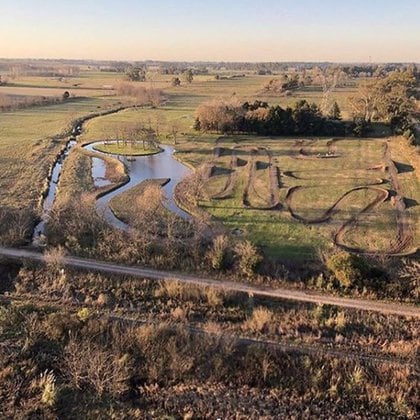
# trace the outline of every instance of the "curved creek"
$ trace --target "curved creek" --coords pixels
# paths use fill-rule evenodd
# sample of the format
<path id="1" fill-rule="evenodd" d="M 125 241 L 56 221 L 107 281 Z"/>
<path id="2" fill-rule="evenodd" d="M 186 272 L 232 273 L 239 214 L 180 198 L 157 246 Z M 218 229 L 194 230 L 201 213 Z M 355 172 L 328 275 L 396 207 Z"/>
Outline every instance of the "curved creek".
<path id="1" fill-rule="evenodd" d="M 192 171 L 173 157 L 174 147 L 161 145 L 162 152 L 152 155 L 131 157 L 113 154 L 108 154 L 95 150 L 93 146 L 105 143 L 100 141 L 86 145 L 84 148 L 99 155 L 104 155 L 120 160 L 125 166 L 130 181 L 125 184 L 102 195 L 97 199 L 96 208 L 99 215 L 105 219 L 107 223 L 118 229 L 128 230 L 129 226 L 115 216 L 109 205 L 111 199 L 148 179 L 168 178 L 171 180 L 163 188 L 166 196 L 165 205 L 169 210 L 185 219 L 191 219 L 190 215 L 177 206 L 174 199 L 174 190 L 176 185 L 187 175 Z M 35 226 L 32 237 L 32 243 L 37 246 L 42 244 L 48 220 L 56 198 L 58 185 L 64 161 L 76 144 L 77 140 L 71 139 L 55 162 L 48 178 L 48 187 L 42 201 L 42 211 L 40 220 Z M 106 177 L 106 162 L 99 157 L 92 157 L 92 176 L 95 186 L 99 188 L 108 186 L 112 184 Z M 81 127 L 78 127 L 79 132 L 74 134 L 79 134 Z"/>
<path id="2" fill-rule="evenodd" d="M 52 207 L 55 201 L 59 179 L 61 174 L 63 163 L 73 147 L 78 143 L 74 138 L 70 138 L 62 152 L 58 156 L 48 177 L 48 186 L 42 200 L 42 211 L 40 219 L 34 228 L 32 235 L 32 243 L 35 245 L 40 245 L 45 234 L 46 225 L 48 221 Z"/>

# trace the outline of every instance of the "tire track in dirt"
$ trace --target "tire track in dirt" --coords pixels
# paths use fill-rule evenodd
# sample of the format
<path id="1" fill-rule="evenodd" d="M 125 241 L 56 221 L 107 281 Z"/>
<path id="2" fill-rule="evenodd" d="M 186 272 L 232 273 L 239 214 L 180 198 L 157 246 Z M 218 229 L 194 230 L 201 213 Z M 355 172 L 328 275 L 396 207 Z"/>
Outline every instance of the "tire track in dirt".
<path id="1" fill-rule="evenodd" d="M 261 147 L 252 154 L 252 155 L 248 172 L 248 176 L 247 183 L 244 190 L 243 197 L 243 207 L 261 210 L 273 210 L 281 208 L 278 196 L 278 191 L 280 184 L 280 172 L 278 167 L 273 164 L 273 157 L 271 152 L 266 147 Z M 267 201 L 266 198 L 261 196 L 255 187 L 255 182 L 258 162 L 256 161 L 256 157 L 261 154 L 261 152 L 265 153 L 267 157 L 267 164 L 269 183 L 269 193 L 268 206 L 253 206 L 249 198 L 249 193 L 250 189 L 262 200 Z"/>
<path id="2" fill-rule="evenodd" d="M 384 158 L 385 164 L 381 166 L 388 172 L 392 188 L 395 192 L 395 196 L 391 197 L 396 212 L 397 234 L 394 242 L 390 244 L 390 247 L 383 253 L 387 255 L 399 256 L 412 254 L 418 251 L 414 248 L 410 249 L 409 247 L 413 242 L 413 234 L 410 226 L 410 222 L 398 177 L 398 170 L 391 156 L 388 142 L 384 142 Z M 334 236 L 334 242 L 343 249 L 351 252 L 355 252 L 363 254 L 368 254 L 375 253 L 356 247 L 351 247 L 344 244 L 343 237 L 347 230 L 354 226 L 357 222 L 360 213 L 341 226 Z"/>
<path id="3" fill-rule="evenodd" d="M 291 204 L 293 195 L 296 191 L 312 187 L 295 186 L 288 189 L 286 196 L 286 205 L 292 217 L 306 224 L 317 224 L 327 222 L 338 209 L 340 202 L 355 191 L 366 190 L 372 190 L 377 192 L 377 197 L 358 213 L 355 217 L 356 218 L 360 216 L 360 214 L 364 213 L 372 209 L 379 204 L 383 202 L 388 198 L 389 194 L 388 190 L 382 188 L 371 186 L 361 186 L 355 187 L 347 191 L 343 194 L 325 211 L 323 215 L 313 219 L 306 218 L 297 214 Z"/>
<path id="4" fill-rule="evenodd" d="M 232 195 L 236 181 L 237 174 L 236 170 L 238 166 L 238 158 L 235 150 L 230 148 L 231 154 L 231 158 L 228 169 L 229 171 L 225 184 L 220 192 L 212 195 L 211 199 L 224 199 L 228 198 Z"/>
<path id="5" fill-rule="evenodd" d="M 409 218 L 398 178 L 398 171 L 396 166 L 391 157 L 388 142 L 384 143 L 384 163 L 366 169 L 371 170 L 379 170 L 386 171 L 389 175 L 389 179 L 392 188 L 395 192 L 395 196 L 391 196 L 396 211 L 397 227 L 398 231 L 394 243 L 391 244 L 389 248 L 382 252 L 368 250 L 358 247 L 352 247 L 345 244 L 344 237 L 345 233 L 350 229 L 355 227 L 361 215 L 373 209 L 388 199 L 390 195 L 389 190 L 373 186 L 383 184 L 388 181 L 382 178 L 377 178 L 372 180 L 373 184 L 355 187 L 346 192 L 330 207 L 319 217 L 312 219 L 306 218 L 296 213 L 292 206 L 292 196 L 299 190 L 312 187 L 295 186 L 288 189 L 286 197 L 286 204 L 289 212 L 293 218 L 307 224 L 315 224 L 327 222 L 338 209 L 340 202 L 346 197 L 358 190 L 372 190 L 377 192 L 377 197 L 361 210 L 340 226 L 333 236 L 333 241 L 335 245 L 349 252 L 353 252 L 361 254 L 375 254 L 380 253 L 386 255 L 408 255 L 416 252 L 417 249 L 406 249 L 413 243 L 413 234 L 410 225 Z M 295 175 L 293 171 L 288 171 L 284 175 L 297 179 L 307 179 Z M 332 145 L 327 143 L 328 147 Z"/>

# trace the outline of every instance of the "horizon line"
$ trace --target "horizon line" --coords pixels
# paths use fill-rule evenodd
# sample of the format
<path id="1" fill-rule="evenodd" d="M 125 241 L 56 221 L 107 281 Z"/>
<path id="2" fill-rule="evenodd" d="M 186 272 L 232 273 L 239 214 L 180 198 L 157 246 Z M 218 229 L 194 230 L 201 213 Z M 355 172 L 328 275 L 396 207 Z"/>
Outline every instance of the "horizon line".
<path id="1" fill-rule="evenodd" d="M 252 64 L 273 64 L 271 63 L 282 64 L 294 63 L 303 64 L 313 63 L 330 64 L 411 64 L 420 65 L 420 61 L 403 60 L 401 61 L 345 61 L 323 60 L 316 61 L 312 60 L 269 60 L 265 61 L 235 60 L 197 60 L 193 59 L 191 60 L 181 59 L 177 60 L 157 59 L 108 59 L 100 58 L 102 59 L 87 58 L 41 57 L 0 57 L 0 60 L 25 60 L 48 61 L 82 61 L 105 62 L 125 62 L 129 63 L 138 62 L 174 63 L 206 63 L 211 64 L 216 63 L 243 64 L 247 63 Z"/>

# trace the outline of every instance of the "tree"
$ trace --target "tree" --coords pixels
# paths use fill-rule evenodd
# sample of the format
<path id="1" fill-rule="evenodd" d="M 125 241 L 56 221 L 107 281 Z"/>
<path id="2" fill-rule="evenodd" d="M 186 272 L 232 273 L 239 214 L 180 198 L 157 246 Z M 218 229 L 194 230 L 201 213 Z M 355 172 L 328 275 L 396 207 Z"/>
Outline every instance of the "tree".
<path id="1" fill-rule="evenodd" d="M 177 87 L 181 85 L 181 79 L 180 81 L 179 77 L 173 77 L 171 81 L 171 85 L 175 87 Z"/>
<path id="2" fill-rule="evenodd" d="M 310 104 L 305 100 L 300 100 L 302 101 L 297 102 L 294 108 L 292 113 L 293 119 L 296 125 L 296 132 L 299 134 L 307 134 L 311 135 L 321 133 L 323 121 L 321 113 L 319 109 L 314 103 Z"/>
<path id="3" fill-rule="evenodd" d="M 333 120 L 341 120 L 341 112 L 339 107 L 336 101 L 335 100 L 328 114 L 328 118 L 332 119 Z"/>
<path id="4" fill-rule="evenodd" d="M 146 73 L 144 69 L 139 67 L 131 66 L 129 66 L 126 70 L 126 74 L 129 80 L 132 81 L 145 81 L 146 79 Z"/>
<path id="5" fill-rule="evenodd" d="M 184 72 L 184 77 L 186 81 L 186 82 L 191 83 L 192 83 L 194 77 L 193 72 L 191 69 L 189 69 Z"/>
<path id="6" fill-rule="evenodd" d="M 349 99 L 349 104 L 352 109 L 354 119 L 362 119 L 368 123 L 374 120 L 382 120 L 391 124 L 393 128 L 401 130 L 405 128 L 408 124 L 409 117 L 415 108 L 415 103 L 412 97 L 415 88 L 416 80 L 412 72 L 407 71 L 403 72 L 398 71 L 394 71 L 384 78 L 372 82 L 360 84 L 357 95 Z"/>
<path id="7" fill-rule="evenodd" d="M 356 95 L 349 98 L 349 105 L 352 111 L 353 119 L 362 119 L 368 123 L 369 123 L 376 117 L 377 113 L 377 94 L 375 91 L 373 82 L 365 82 L 360 84 Z"/>
<path id="8" fill-rule="evenodd" d="M 229 100 L 211 100 L 202 104 L 197 108 L 196 117 L 199 121 L 201 130 L 206 131 L 219 131 L 225 133 L 237 131 L 240 121 L 244 116 L 246 112 L 240 103 L 240 102 L 235 99 L 231 99 Z"/>
<path id="9" fill-rule="evenodd" d="M 179 121 L 175 120 L 171 123 L 170 132 L 175 146 L 177 144 L 177 140 L 178 134 L 180 130 L 180 126 Z"/>

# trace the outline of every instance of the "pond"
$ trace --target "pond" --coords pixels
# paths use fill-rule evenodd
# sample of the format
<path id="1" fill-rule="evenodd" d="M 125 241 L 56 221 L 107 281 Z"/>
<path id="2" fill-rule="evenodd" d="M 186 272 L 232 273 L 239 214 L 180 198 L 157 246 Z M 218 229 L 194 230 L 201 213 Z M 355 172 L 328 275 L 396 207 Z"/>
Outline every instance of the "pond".
<path id="1" fill-rule="evenodd" d="M 166 196 L 165 206 L 171 211 L 181 217 L 188 220 L 192 217 L 189 214 L 177 206 L 174 199 L 174 190 L 177 184 L 186 176 L 191 173 L 191 170 L 172 156 L 175 150 L 172 146 L 161 145 L 162 152 L 157 154 L 142 156 L 126 156 L 110 154 L 105 154 L 119 160 L 125 165 L 129 181 L 120 187 L 106 193 L 97 200 L 97 212 L 110 224 L 116 228 L 120 229 L 127 230 L 128 226 L 114 215 L 109 205 L 110 201 L 115 197 L 120 194 L 148 179 L 170 178 L 170 180 L 166 185 L 162 187 Z M 95 185 L 99 186 L 98 181 L 102 183 L 107 181 L 105 163 L 102 159 L 92 158 L 98 160 L 92 161 L 92 175 L 94 180 L 96 179 Z M 96 142 L 85 146 L 84 148 L 100 155 L 105 153 L 94 150 L 95 146 L 104 142 Z"/>

